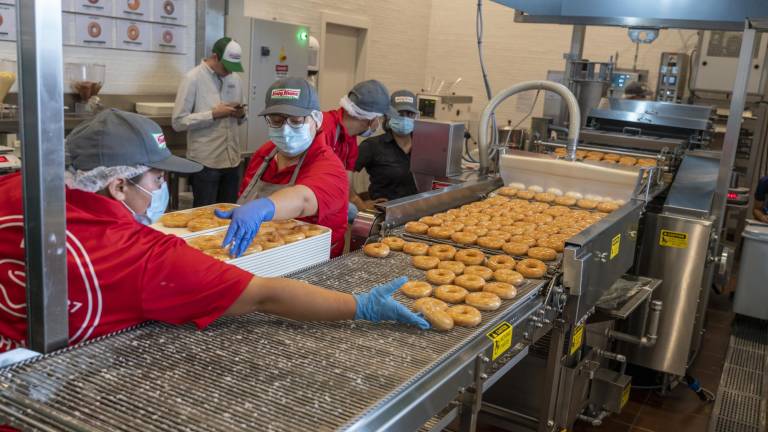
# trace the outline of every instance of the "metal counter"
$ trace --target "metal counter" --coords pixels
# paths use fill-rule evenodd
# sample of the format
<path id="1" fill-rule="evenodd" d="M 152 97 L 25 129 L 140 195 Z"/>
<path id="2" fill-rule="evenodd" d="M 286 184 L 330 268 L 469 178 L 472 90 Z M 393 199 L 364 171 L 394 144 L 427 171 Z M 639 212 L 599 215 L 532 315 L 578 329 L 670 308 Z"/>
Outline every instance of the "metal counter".
<path id="1" fill-rule="evenodd" d="M 260 314 L 221 319 L 204 331 L 155 323 L 66 350 L 0 372 L 0 417 L 23 429 L 96 431 L 225 430 L 415 430 L 447 406 L 462 389 L 477 384 L 485 375 L 478 359 L 491 356 L 492 342 L 484 335 L 503 320 L 516 326 L 542 305 L 540 290 L 547 281 L 539 280 L 520 287 L 518 296 L 494 312 L 483 312 L 483 324 L 473 329 L 459 328 L 443 333 L 394 324 L 373 324 L 364 322 L 306 323 L 284 320 Z M 410 266 L 410 256 L 397 252 L 384 259 L 371 258 L 356 252 L 292 275 L 299 279 L 344 292 L 361 292 L 403 273 L 413 279 L 423 279 L 425 273 Z M 514 331 L 511 351 L 527 352 L 521 343 L 524 331 Z M 405 303 L 411 302 L 398 293 L 394 297 Z"/>

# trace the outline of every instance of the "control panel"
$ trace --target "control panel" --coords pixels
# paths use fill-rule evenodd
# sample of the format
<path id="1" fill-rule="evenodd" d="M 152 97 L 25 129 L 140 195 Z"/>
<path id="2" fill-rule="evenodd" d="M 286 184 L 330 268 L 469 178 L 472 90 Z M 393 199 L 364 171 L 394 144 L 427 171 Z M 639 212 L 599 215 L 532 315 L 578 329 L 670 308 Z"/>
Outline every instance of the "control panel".
<path id="1" fill-rule="evenodd" d="M 684 53 L 676 53 L 666 52 L 661 54 L 661 58 L 656 91 L 656 101 L 678 103 L 683 98 L 688 78 L 688 66 L 689 62 L 688 55 Z"/>

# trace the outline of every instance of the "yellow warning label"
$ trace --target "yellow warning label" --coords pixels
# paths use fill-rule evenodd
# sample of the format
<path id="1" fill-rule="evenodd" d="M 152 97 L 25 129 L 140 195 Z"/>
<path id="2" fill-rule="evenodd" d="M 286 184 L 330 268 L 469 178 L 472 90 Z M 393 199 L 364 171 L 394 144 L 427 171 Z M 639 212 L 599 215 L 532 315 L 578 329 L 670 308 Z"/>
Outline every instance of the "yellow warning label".
<path id="1" fill-rule="evenodd" d="M 574 329 L 572 334 L 570 346 L 570 355 L 572 355 L 582 346 L 584 337 L 584 324 L 581 324 Z"/>
<path id="2" fill-rule="evenodd" d="M 688 248 L 688 233 L 671 231 L 667 230 L 661 230 L 660 234 L 659 245 L 665 247 L 678 248 L 683 249 Z"/>
<path id="3" fill-rule="evenodd" d="M 622 392 L 621 400 L 620 404 L 622 409 L 626 404 L 628 402 L 631 390 L 631 383 L 629 383 Z"/>
<path id="4" fill-rule="evenodd" d="M 611 244 L 611 249 L 610 258 L 611 260 L 616 256 L 618 255 L 620 250 L 621 234 L 618 234 L 612 239 Z"/>
<path id="5" fill-rule="evenodd" d="M 492 360 L 494 360 L 507 351 L 511 346 L 513 331 L 513 326 L 507 322 L 502 322 L 494 328 L 491 332 L 487 333 L 487 337 L 493 341 L 493 347 Z"/>

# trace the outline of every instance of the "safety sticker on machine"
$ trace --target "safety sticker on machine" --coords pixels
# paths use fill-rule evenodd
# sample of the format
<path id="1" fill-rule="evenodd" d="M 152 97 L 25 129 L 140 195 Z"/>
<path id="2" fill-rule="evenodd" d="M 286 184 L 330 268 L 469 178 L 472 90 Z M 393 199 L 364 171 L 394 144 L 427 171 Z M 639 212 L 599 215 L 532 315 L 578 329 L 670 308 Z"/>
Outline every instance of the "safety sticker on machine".
<path id="1" fill-rule="evenodd" d="M 659 242 L 660 246 L 667 247 L 684 249 L 688 248 L 688 233 L 665 230 L 661 230 Z"/>
<path id="2" fill-rule="evenodd" d="M 487 337 L 493 342 L 492 360 L 495 360 L 509 349 L 511 345 L 513 332 L 513 326 L 505 321 L 496 326 L 491 332 L 487 333 Z"/>
<path id="3" fill-rule="evenodd" d="M 621 234 L 618 234 L 612 239 L 611 243 L 611 247 L 610 258 L 611 260 L 618 255 L 620 250 Z"/>
<path id="4" fill-rule="evenodd" d="M 630 394 L 631 390 L 631 383 L 628 383 L 626 387 L 623 389 L 621 397 L 620 406 L 622 408 L 625 406 L 629 399 Z"/>
<path id="5" fill-rule="evenodd" d="M 582 346 L 584 337 L 584 324 L 582 324 L 576 327 L 575 327 L 572 333 L 571 341 L 570 346 L 569 355 L 573 355 Z"/>

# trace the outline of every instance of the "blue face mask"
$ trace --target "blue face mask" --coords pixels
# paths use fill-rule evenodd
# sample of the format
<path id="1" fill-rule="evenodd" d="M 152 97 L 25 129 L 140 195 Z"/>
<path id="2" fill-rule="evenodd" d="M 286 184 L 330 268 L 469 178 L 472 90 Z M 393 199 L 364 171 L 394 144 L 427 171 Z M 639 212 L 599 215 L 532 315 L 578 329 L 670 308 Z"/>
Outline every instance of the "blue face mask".
<path id="1" fill-rule="evenodd" d="M 408 117 L 402 116 L 394 116 L 389 119 L 389 126 L 395 134 L 400 135 L 408 135 L 412 133 L 414 128 L 414 119 Z"/>
<path id="2" fill-rule="evenodd" d="M 305 123 L 299 128 L 295 129 L 287 124 L 284 124 L 282 128 L 269 128 L 268 134 L 271 141 L 273 142 L 280 152 L 290 157 L 296 156 L 307 150 L 311 144 L 314 138 L 314 134 L 311 129 L 309 123 Z"/>
<path id="3" fill-rule="evenodd" d="M 163 182 L 162 186 L 157 190 L 150 192 L 137 184 L 133 183 L 137 188 L 151 197 L 151 201 L 149 206 L 146 211 L 146 214 L 138 214 L 126 204 L 123 201 L 123 205 L 131 211 L 137 221 L 145 225 L 149 225 L 158 221 L 161 216 L 165 213 L 169 200 L 169 190 L 166 182 Z"/>

